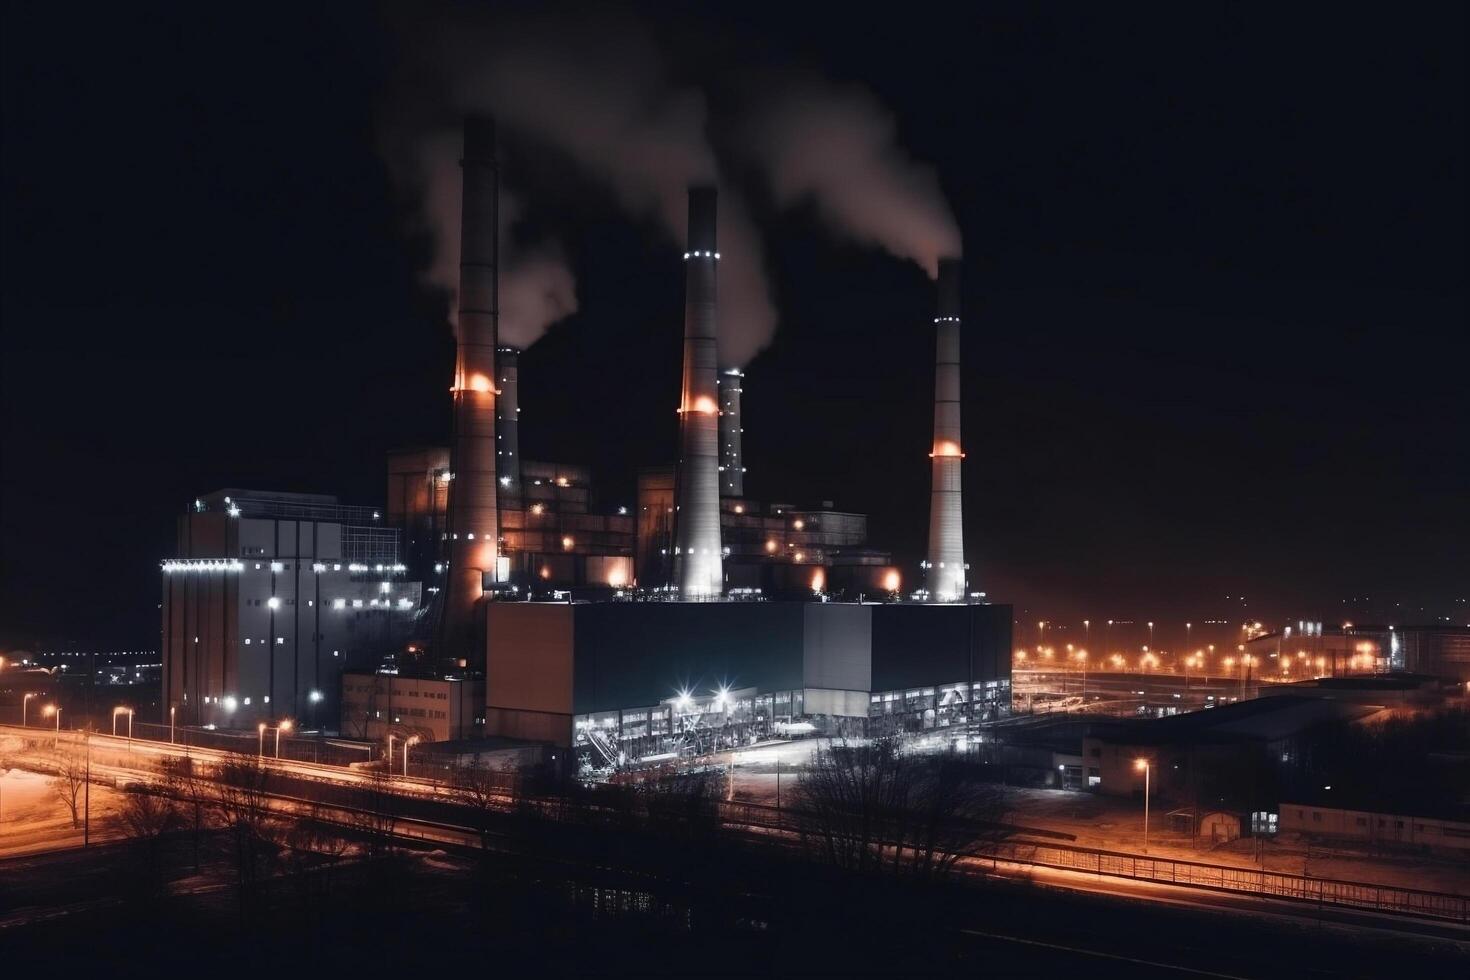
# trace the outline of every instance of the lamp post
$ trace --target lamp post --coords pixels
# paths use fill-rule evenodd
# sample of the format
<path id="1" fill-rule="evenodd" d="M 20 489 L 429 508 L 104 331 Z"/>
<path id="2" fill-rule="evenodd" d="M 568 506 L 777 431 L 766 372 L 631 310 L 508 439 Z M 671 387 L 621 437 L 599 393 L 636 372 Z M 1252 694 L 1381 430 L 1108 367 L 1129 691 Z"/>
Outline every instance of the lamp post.
<path id="1" fill-rule="evenodd" d="M 409 755 L 409 747 L 421 740 L 418 735 L 414 735 L 406 738 L 404 744 L 404 752 L 403 773 L 404 777 L 408 777 Z"/>
<path id="2" fill-rule="evenodd" d="M 132 726 L 134 710 L 130 707 L 124 706 L 118 706 L 113 709 L 112 718 L 112 734 L 115 738 L 117 734 L 117 719 L 120 714 L 126 714 L 128 718 L 128 733 L 127 737 L 130 742 L 132 735 Z"/>
<path id="3" fill-rule="evenodd" d="M 258 724 L 258 758 L 263 758 L 263 736 L 267 726 L 263 721 Z"/>
<path id="4" fill-rule="evenodd" d="M 392 763 L 393 747 L 395 739 L 395 735 L 389 732 L 388 737 L 387 764 L 386 768 L 389 774 L 391 774 L 392 768 Z"/>
<path id="5" fill-rule="evenodd" d="M 28 705 L 28 701 L 32 698 L 38 695 L 34 692 L 24 694 L 23 699 L 22 727 L 26 727 L 26 717 Z"/>
<path id="6" fill-rule="evenodd" d="M 292 730 L 293 725 L 290 719 L 286 719 L 279 723 L 275 729 L 275 758 L 280 759 L 280 735 L 283 730 L 288 732 Z"/>
<path id="7" fill-rule="evenodd" d="M 173 744 L 175 740 L 175 721 L 176 707 L 171 704 L 169 713 L 170 719 L 170 744 Z"/>
<path id="8" fill-rule="evenodd" d="M 1142 770 L 1145 775 L 1145 808 L 1143 828 L 1143 853 L 1148 854 L 1149 804 L 1151 764 L 1147 758 L 1140 758 L 1135 761 L 1135 769 Z"/>
<path id="9" fill-rule="evenodd" d="M 55 716 L 56 722 L 55 732 L 59 737 L 59 728 L 61 717 L 62 708 L 56 705 L 47 705 L 43 710 L 43 716 L 48 717 Z"/>

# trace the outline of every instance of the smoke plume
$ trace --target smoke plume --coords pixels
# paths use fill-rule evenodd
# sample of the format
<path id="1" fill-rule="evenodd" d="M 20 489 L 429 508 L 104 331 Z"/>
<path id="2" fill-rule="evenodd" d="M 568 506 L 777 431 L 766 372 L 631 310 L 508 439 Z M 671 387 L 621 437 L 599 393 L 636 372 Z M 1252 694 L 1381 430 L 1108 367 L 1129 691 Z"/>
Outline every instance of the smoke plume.
<path id="1" fill-rule="evenodd" d="M 915 160 L 899 144 L 895 117 L 867 91 L 855 85 L 840 85 L 803 70 L 766 75 L 748 86 L 735 146 L 747 153 L 768 178 L 778 204 L 784 207 L 810 200 L 833 230 L 858 242 L 875 245 L 900 258 L 912 260 L 936 278 L 939 258 L 960 255 L 961 235 L 933 167 Z"/>
<path id="2" fill-rule="evenodd" d="M 460 22 L 435 24 L 432 41 L 415 47 L 433 53 L 423 70 L 439 73 L 455 112 L 492 114 L 508 139 L 523 136 L 557 149 L 608 190 L 628 215 L 657 223 L 681 247 L 687 231 L 687 187 L 694 183 L 720 183 L 720 171 L 706 134 L 708 119 L 703 93 L 669 81 L 656 43 L 636 22 L 613 14 L 590 14 L 573 28 L 566 17 L 554 24 L 533 19 L 481 25 Z M 719 343 L 721 362 L 742 366 L 771 340 L 777 320 L 764 270 L 762 242 L 736 194 L 722 186 L 718 223 L 721 249 Z M 523 269 L 539 268 L 547 275 L 523 289 L 514 279 L 516 266 L 509 263 L 502 275 L 503 311 L 509 314 L 511 296 L 525 297 L 543 318 L 565 308 L 563 286 L 571 274 L 549 253 Z M 435 206 L 428 215 L 442 244 L 457 236 L 458 213 Z M 457 190 L 458 172 L 446 189 L 440 176 L 427 196 L 430 203 Z"/>
<path id="3" fill-rule="evenodd" d="M 523 245 L 514 233 L 524 211 L 518 196 L 502 188 L 500 196 L 501 249 L 499 341 L 524 349 L 538 340 L 549 326 L 577 311 L 576 280 L 559 243 L 551 239 Z M 425 274 L 426 281 L 453 296 L 457 294 L 460 256 L 461 185 L 461 133 L 458 128 L 417 135 L 416 183 L 421 187 L 423 217 L 433 244 L 433 259 Z M 451 303 L 450 316 L 452 322 L 457 304 Z"/>
<path id="4" fill-rule="evenodd" d="M 422 24 L 411 42 L 407 75 L 433 93 L 402 118 L 435 117 L 445 122 L 471 112 L 495 116 L 505 141 L 522 140 L 551 147 L 604 187 L 628 216 L 657 223 L 677 246 L 685 242 L 688 186 L 699 182 L 719 185 L 720 301 L 718 341 L 722 366 L 741 367 L 769 343 L 777 324 L 760 236 L 738 194 L 726 182 L 709 134 L 712 127 L 732 134 L 728 160 L 766 183 L 780 208 L 810 203 L 834 233 L 914 262 L 935 277 L 940 256 L 959 255 L 960 235 L 933 168 L 915 159 L 899 145 L 895 118 L 864 88 L 834 83 L 808 71 L 767 73 L 738 88 L 729 118 L 710 119 L 710 107 L 700 87 L 673 79 L 659 42 L 635 16 L 597 8 L 541 14 L 479 17 L 462 9 Z M 554 241 L 528 253 L 511 239 L 502 266 L 502 334 L 532 343 L 551 323 L 577 309 L 573 276 Z M 431 281 L 453 291 L 457 278 L 459 177 L 456 138 L 419 134 L 425 214 L 437 246 Z"/>

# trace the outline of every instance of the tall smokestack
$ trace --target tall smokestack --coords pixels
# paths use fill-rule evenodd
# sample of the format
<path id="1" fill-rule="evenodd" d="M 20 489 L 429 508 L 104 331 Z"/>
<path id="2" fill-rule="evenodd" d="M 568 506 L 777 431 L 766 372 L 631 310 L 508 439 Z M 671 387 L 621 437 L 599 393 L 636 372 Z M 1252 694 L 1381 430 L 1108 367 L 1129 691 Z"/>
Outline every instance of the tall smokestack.
<path id="1" fill-rule="evenodd" d="M 688 250 L 685 254 L 686 299 L 680 427 L 681 449 L 677 479 L 676 548 L 676 578 L 682 599 L 703 599 L 720 595 L 723 585 L 719 505 L 719 428 L 717 379 L 716 314 L 717 289 L 716 190 L 710 187 L 692 187 L 688 199 Z"/>
<path id="2" fill-rule="evenodd" d="M 519 450 L 518 348 L 502 344 L 497 350 L 497 439 L 498 503 L 503 510 L 514 511 L 523 509 L 523 495 L 521 481 L 521 458 Z"/>
<path id="3" fill-rule="evenodd" d="M 720 464 L 720 495 L 728 497 L 744 497 L 744 468 L 743 462 L 741 401 L 743 390 L 743 374 L 738 368 L 725 370 L 719 380 L 720 408 L 719 424 Z"/>
<path id="4" fill-rule="evenodd" d="M 960 346 L 961 341 L 960 262 L 959 258 L 944 258 L 939 260 L 935 322 L 936 332 L 936 368 L 930 523 L 926 582 L 931 600 L 951 602 L 964 598 L 967 578 L 964 554 L 961 485 L 962 445 L 961 441 Z"/>
<path id="5" fill-rule="evenodd" d="M 476 637 L 474 608 L 484 592 L 484 582 L 495 580 L 498 539 L 496 459 L 496 355 L 498 320 L 498 177 L 494 121 L 484 118 L 466 118 L 464 125 L 460 277 L 458 294 L 457 357 L 454 387 L 454 442 L 448 523 L 450 539 L 445 620 L 446 654 L 470 652 Z"/>

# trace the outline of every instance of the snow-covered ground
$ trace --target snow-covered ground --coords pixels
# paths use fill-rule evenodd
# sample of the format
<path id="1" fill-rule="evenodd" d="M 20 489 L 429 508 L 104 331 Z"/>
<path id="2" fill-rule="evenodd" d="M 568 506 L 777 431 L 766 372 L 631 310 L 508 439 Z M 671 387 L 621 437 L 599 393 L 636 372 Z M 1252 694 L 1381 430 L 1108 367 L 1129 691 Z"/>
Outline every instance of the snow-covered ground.
<path id="1" fill-rule="evenodd" d="M 73 827 L 70 812 L 52 786 L 52 777 L 48 774 L 17 767 L 15 757 L 6 756 L 0 764 L 0 856 L 13 856 L 82 844 L 83 830 Z M 120 796 L 112 789 L 93 782 L 90 795 L 92 840 L 110 839 L 115 836 L 115 818 Z"/>

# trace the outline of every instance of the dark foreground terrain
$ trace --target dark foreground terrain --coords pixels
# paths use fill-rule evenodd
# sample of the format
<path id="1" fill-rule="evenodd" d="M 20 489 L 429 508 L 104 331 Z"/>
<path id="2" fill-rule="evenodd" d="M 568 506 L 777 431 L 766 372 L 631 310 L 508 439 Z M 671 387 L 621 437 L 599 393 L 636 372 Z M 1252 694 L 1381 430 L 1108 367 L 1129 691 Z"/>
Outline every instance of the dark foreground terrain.
<path id="1" fill-rule="evenodd" d="M 367 830 L 336 855 L 318 846 L 310 860 L 294 860 L 283 849 L 265 872 L 242 875 L 237 839 L 224 830 L 15 860 L 0 864 L 0 957 L 8 975 L 155 977 L 409 976 L 444 968 L 498 976 L 509 970 L 537 975 L 748 976 L 800 974 L 993 975 L 1054 976 L 1073 969 L 1103 976 L 1388 976 L 1410 968 L 1418 975 L 1456 976 L 1470 973 L 1467 945 L 1334 924 L 1324 919 L 1193 910 L 1165 904 L 1069 893 L 1030 883 L 973 876 L 912 882 L 889 874 L 854 875 L 770 845 L 668 828 L 571 826 L 532 820 L 516 843 L 490 852 L 391 848 Z"/>

